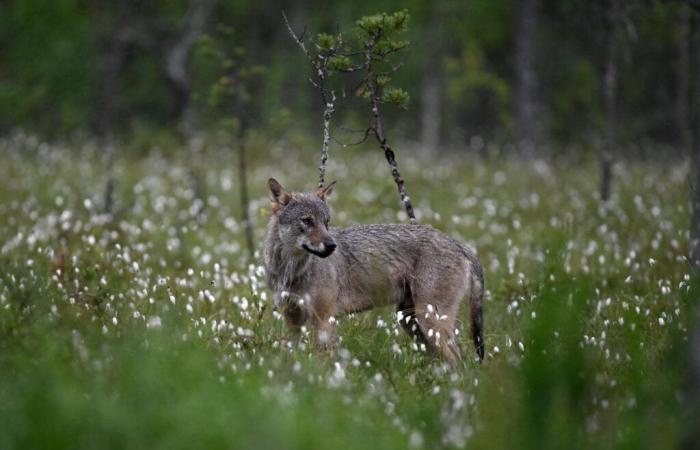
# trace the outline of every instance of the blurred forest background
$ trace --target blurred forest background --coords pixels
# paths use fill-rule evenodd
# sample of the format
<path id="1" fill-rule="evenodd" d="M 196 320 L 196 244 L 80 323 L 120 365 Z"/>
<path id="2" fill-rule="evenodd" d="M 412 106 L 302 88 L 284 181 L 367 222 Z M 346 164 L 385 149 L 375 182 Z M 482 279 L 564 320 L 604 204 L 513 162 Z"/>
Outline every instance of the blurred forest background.
<path id="1" fill-rule="evenodd" d="M 691 2 L 630 0 L 416 1 L 236 1 L 38 0 L 2 2 L 0 15 L 0 133 L 22 128 L 53 138 L 75 133 L 103 136 L 128 136 L 175 129 L 186 134 L 219 126 L 222 116 L 245 117 L 248 127 L 319 132 L 320 99 L 309 82 L 310 67 L 285 28 L 281 12 L 285 10 L 294 29 L 308 33 L 350 31 L 358 16 L 406 8 L 411 16 L 408 37 L 412 49 L 402 56 L 403 66 L 394 81 L 411 95 L 408 111 L 386 111 L 392 134 L 427 151 L 486 151 L 490 142 L 511 143 L 525 155 L 570 152 L 602 145 L 628 154 L 652 156 L 660 151 L 678 153 L 689 146 L 691 100 L 697 73 L 693 36 L 696 25 Z M 238 89 L 235 79 L 225 79 L 211 57 L 211 48 L 224 49 L 232 66 L 245 67 L 255 82 L 255 100 L 238 104 L 237 108 L 212 108 L 212 80 Z M 351 128 L 354 124 L 352 102 L 339 100 L 340 123 Z M 337 135 L 351 142 L 357 137 Z"/>

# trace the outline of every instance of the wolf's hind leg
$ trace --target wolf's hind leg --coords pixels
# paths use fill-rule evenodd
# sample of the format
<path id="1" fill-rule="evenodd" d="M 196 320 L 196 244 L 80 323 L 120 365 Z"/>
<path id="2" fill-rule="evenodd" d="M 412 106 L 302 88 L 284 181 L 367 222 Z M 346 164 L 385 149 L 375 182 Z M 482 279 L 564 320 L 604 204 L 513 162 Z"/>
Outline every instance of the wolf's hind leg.
<path id="1" fill-rule="evenodd" d="M 463 286 L 444 283 L 437 285 L 425 282 L 421 284 L 416 284 L 412 289 L 413 295 L 415 319 L 430 351 L 438 355 L 455 367 L 461 359 L 458 345 L 455 336 L 455 323 L 459 307 L 459 302 L 463 294 Z"/>
<path id="2" fill-rule="evenodd" d="M 482 361 L 484 357 L 483 317 L 483 298 L 484 292 L 483 281 L 483 277 L 474 280 L 471 287 L 469 295 L 470 314 L 472 337 L 479 360 Z"/>
<path id="3" fill-rule="evenodd" d="M 429 306 L 421 297 L 416 298 L 409 283 L 403 283 L 398 292 L 400 299 L 397 305 L 397 313 L 401 313 L 399 322 L 406 333 L 419 343 L 425 344 L 430 353 L 439 356 L 448 361 L 451 365 L 456 367 L 461 358 L 458 346 L 455 339 L 454 330 L 454 324 L 456 313 L 456 302 L 452 310 L 439 312 L 436 306 Z M 419 287 L 417 295 L 422 293 Z"/>
<path id="4" fill-rule="evenodd" d="M 445 359 L 453 365 L 460 360 L 460 356 L 459 349 L 456 343 L 452 328 L 454 321 L 448 318 L 442 320 L 434 313 L 429 313 L 426 308 L 418 308 L 422 314 L 418 312 L 408 289 L 404 298 L 397 306 L 397 312 L 400 316 L 399 321 L 404 331 L 418 343 L 425 344 L 429 352 L 437 355 Z"/>
<path id="5" fill-rule="evenodd" d="M 453 327 L 453 322 L 450 318 L 442 319 L 438 318 L 436 313 L 432 313 L 427 311 L 416 311 L 415 319 L 422 335 L 429 350 L 443 358 L 453 366 L 456 366 L 461 359 L 459 349 L 456 342 Z"/>
<path id="6" fill-rule="evenodd" d="M 402 329 L 412 338 L 419 343 L 427 343 L 421 331 L 416 320 L 415 306 L 413 302 L 410 286 L 407 282 L 402 281 L 397 288 L 395 294 L 397 298 L 397 315 Z"/>
<path id="7" fill-rule="evenodd" d="M 426 343 L 426 339 L 421 330 L 416 319 L 415 311 L 413 307 L 406 309 L 402 309 L 401 307 L 397 307 L 397 312 L 399 316 L 399 322 L 403 330 L 418 343 Z"/>

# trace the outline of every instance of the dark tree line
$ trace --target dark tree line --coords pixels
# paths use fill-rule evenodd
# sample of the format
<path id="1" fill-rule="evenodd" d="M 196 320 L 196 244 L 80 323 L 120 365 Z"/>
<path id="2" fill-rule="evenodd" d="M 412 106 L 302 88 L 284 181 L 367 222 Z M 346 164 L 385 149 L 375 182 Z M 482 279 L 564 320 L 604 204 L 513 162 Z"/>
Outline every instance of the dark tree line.
<path id="1" fill-rule="evenodd" d="M 250 106 L 258 117 L 273 119 L 281 109 L 293 110 L 299 126 L 315 129 L 314 92 L 290 56 L 294 52 L 279 13 L 285 9 L 294 28 L 328 32 L 352 28 L 354 19 L 375 12 L 407 8 L 411 16 L 410 47 L 396 82 L 408 90 L 413 99 L 407 111 L 387 116 L 401 137 L 419 142 L 428 151 L 466 148 L 470 143 L 495 140 L 513 142 L 524 156 L 535 156 L 553 143 L 583 143 L 592 150 L 601 148 L 603 173 L 618 152 L 636 153 L 644 141 L 685 146 L 689 135 L 683 123 L 689 88 L 694 84 L 686 39 L 679 35 L 691 18 L 679 1 L 646 0 L 624 1 L 531 0 L 403 2 L 324 2 L 309 0 L 300 2 L 202 1 L 145 2 L 138 0 L 58 0 L 54 2 L 10 2 L 0 5 L 1 71 L 4 89 L 0 93 L 0 132 L 22 127 L 57 136 L 78 128 L 104 136 L 127 133 L 142 127 L 175 127 L 184 134 L 210 127 L 201 110 L 202 90 L 196 58 L 197 42 L 221 24 L 234 28 L 240 44 L 256 62 L 269 68 L 260 99 Z M 353 111 L 337 111 L 337 120 L 353 125 Z"/>

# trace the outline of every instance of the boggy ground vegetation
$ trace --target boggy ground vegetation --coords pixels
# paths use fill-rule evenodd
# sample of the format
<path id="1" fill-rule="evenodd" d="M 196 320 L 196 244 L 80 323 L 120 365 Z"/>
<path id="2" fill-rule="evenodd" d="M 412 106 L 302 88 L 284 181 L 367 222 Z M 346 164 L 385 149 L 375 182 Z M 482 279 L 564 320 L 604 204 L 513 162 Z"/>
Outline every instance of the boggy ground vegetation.
<path id="1" fill-rule="evenodd" d="M 598 198 L 596 161 L 524 161 L 516 158 L 484 159 L 464 155 L 429 161 L 404 154 L 400 162 L 419 222 L 431 224 L 475 248 L 486 272 L 485 319 L 486 358 L 481 365 L 466 357 L 462 368 L 453 372 L 402 333 L 393 308 L 337 318 L 341 340 L 333 352 L 318 352 L 306 331 L 299 341 L 289 335 L 272 303 L 260 258 L 247 258 L 236 189 L 235 154 L 195 139 L 187 148 L 119 153 L 114 165 L 115 189 L 113 213 L 104 213 L 105 168 L 100 148 L 91 141 L 68 145 L 47 143 L 18 132 L 0 141 L 0 437 L 0 448 L 429 448 L 677 448 L 688 430 L 684 385 L 690 317 L 688 301 L 693 295 L 687 260 L 689 208 L 688 165 L 682 161 L 650 164 L 621 162 L 616 166 L 614 196 L 603 206 Z M 334 225 L 407 221 L 380 153 L 340 149 L 328 165 L 328 178 L 339 180 L 331 201 Z M 313 190 L 316 176 L 312 157 L 281 143 L 256 149 L 250 169 L 251 209 L 257 244 L 261 244 L 269 207 L 264 182 L 272 175 L 291 188 Z M 472 354 L 467 329 L 459 337 L 463 355 Z M 199 173 L 201 185 L 194 190 L 190 172 Z M 459 315 L 467 325 L 467 307 Z"/>

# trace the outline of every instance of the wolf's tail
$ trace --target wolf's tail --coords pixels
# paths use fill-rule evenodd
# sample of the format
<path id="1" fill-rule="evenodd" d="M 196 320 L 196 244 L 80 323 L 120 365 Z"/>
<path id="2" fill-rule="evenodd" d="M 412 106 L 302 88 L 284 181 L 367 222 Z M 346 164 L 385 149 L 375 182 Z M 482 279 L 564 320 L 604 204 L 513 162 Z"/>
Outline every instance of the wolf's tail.
<path id="1" fill-rule="evenodd" d="M 472 336 L 476 351 L 480 362 L 484 357 L 483 319 L 484 272 L 482 266 L 470 249 L 464 247 L 464 253 L 469 263 L 470 269 L 469 277 L 471 277 L 469 297 L 469 301 L 471 325 Z"/>

